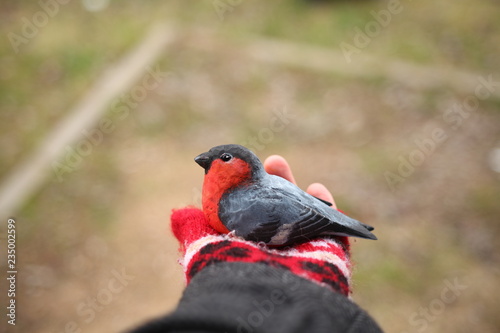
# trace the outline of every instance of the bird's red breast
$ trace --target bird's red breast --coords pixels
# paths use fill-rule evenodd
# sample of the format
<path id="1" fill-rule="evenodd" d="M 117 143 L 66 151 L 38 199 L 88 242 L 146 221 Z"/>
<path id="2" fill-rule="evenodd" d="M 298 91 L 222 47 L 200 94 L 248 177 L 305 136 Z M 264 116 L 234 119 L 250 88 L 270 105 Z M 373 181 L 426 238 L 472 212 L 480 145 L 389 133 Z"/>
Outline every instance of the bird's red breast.
<path id="1" fill-rule="evenodd" d="M 229 162 L 224 162 L 219 159 L 213 161 L 208 172 L 205 176 L 202 193 L 202 200 L 203 210 L 207 219 L 212 227 L 219 232 L 224 233 L 228 233 L 229 231 L 220 220 L 218 215 L 219 209 L 219 204 L 220 200 L 224 194 L 231 189 L 236 187 L 251 179 L 251 169 L 248 163 L 239 158 L 235 158 Z"/>

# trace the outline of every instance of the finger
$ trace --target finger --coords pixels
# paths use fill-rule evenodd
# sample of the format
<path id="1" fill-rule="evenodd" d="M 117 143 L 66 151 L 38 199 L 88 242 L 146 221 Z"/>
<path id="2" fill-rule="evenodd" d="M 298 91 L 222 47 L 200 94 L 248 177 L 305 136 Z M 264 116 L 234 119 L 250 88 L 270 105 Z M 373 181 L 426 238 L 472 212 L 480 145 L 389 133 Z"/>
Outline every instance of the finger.
<path id="1" fill-rule="evenodd" d="M 274 175 L 279 176 L 295 184 L 296 184 L 295 180 L 291 171 L 291 169 L 286 160 L 282 156 L 278 155 L 270 155 L 264 162 L 264 167 L 266 171 L 270 174 Z"/>
<path id="2" fill-rule="evenodd" d="M 310 185 L 309 186 L 306 192 L 316 197 L 329 202 L 332 203 L 332 208 L 338 209 L 332 195 L 328 189 L 323 185 L 319 183 L 314 183 Z"/>
<path id="3" fill-rule="evenodd" d="M 176 237 L 182 246 L 187 246 L 199 239 L 208 235 L 216 235 L 219 233 L 210 226 L 202 210 L 194 207 L 187 207 L 185 208 L 173 210 L 171 216 L 171 228 L 175 237 Z"/>

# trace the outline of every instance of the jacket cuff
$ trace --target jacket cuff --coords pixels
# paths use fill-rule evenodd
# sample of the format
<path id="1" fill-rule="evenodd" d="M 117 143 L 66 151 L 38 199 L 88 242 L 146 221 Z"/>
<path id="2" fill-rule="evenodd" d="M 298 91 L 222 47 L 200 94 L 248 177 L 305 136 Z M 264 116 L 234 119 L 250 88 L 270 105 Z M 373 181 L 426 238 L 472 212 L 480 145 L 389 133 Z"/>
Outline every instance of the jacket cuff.
<path id="1" fill-rule="evenodd" d="M 196 274 L 186 289 L 177 308 L 172 314 L 154 321 L 133 332 L 137 333 L 168 332 L 262 332 L 266 333 L 313 332 L 382 332 L 374 320 L 363 310 L 345 296 L 294 274 L 287 270 L 262 264 L 234 262 L 230 263 L 225 262 L 211 265 Z"/>

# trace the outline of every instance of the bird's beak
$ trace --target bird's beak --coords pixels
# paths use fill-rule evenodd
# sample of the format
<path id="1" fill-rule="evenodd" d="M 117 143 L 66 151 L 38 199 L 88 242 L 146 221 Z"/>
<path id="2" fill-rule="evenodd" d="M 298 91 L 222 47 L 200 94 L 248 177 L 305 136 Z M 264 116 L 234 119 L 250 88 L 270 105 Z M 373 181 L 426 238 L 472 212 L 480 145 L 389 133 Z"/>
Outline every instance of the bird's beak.
<path id="1" fill-rule="evenodd" d="M 207 153 L 203 153 L 195 157 L 194 161 L 206 170 L 210 165 L 210 158 L 205 154 Z"/>

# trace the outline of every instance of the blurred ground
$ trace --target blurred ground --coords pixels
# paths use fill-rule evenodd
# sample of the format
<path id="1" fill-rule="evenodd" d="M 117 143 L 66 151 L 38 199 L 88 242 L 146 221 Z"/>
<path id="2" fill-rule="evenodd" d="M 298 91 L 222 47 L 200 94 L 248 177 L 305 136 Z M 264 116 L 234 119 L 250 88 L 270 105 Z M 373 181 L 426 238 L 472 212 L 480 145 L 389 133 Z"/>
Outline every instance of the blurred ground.
<path id="1" fill-rule="evenodd" d="M 386 1 L 326 1 L 312 5 L 301 1 L 198 1 L 107 2 L 86 0 L 60 4 L 53 16 L 34 31 L 22 30 L 26 21 L 37 22 L 36 13 L 45 10 L 39 3 L 24 1 L 0 4 L 2 35 L 0 53 L 1 158 L 0 177 L 5 177 L 53 128 L 92 85 L 96 78 L 141 40 L 153 21 L 167 22 L 178 28 L 180 39 L 165 50 L 156 66 L 165 75 L 157 87 L 127 106 L 127 94 L 113 103 L 107 115 L 114 127 L 72 171 L 64 174 L 60 183 L 55 172 L 40 191 L 16 214 L 18 241 L 18 311 L 16 330 L 9 326 L 7 332 L 64 332 L 78 328 L 85 332 L 120 331 L 172 309 L 181 295 L 184 280 L 177 259 L 177 244 L 167 226 L 171 208 L 198 203 L 203 174 L 192 158 L 215 144 L 238 143 L 252 147 L 261 158 L 277 153 L 287 157 L 302 188 L 317 180 L 331 189 L 341 210 L 376 227 L 377 242 L 353 240 L 355 301 L 371 313 L 387 332 L 494 332 L 499 330 L 500 197 L 498 157 L 500 146 L 500 20 L 500 9 L 495 1 L 401 1 L 401 8 L 383 28 L 373 14 L 391 8 Z M 342 60 L 353 69 L 363 56 L 375 56 L 382 64 L 400 61 L 418 66 L 464 72 L 497 82 L 487 86 L 479 80 L 471 91 L 456 90 L 454 84 L 426 85 L 421 90 L 412 75 L 397 81 L 393 77 L 350 75 L 350 69 L 340 73 L 256 60 L 244 52 L 249 39 L 268 38 L 341 53 L 347 43 L 357 50 Z M 213 31 L 216 39 L 192 39 L 192 31 Z M 17 48 L 13 46 L 9 32 L 25 37 Z M 0 300 L 6 305 L 6 291 L 2 282 Z M 281 117 L 283 127 L 273 127 L 274 117 Z M 2 271 L 6 271 L 5 255 L 1 255 Z"/>

